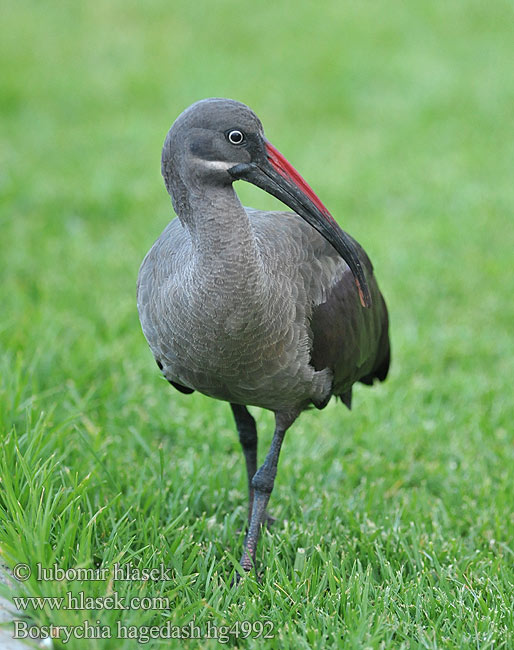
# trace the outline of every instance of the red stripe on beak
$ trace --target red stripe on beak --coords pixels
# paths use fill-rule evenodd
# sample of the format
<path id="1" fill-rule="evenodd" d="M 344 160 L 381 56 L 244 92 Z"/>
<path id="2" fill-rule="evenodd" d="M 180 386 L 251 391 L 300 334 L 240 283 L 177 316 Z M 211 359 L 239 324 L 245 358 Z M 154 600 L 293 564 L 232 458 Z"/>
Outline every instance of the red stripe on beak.
<path id="1" fill-rule="evenodd" d="M 330 213 L 309 185 L 291 164 L 287 160 L 270 142 L 266 141 L 265 145 L 268 159 L 275 170 L 287 180 L 292 183 L 308 197 L 312 202 L 329 221 L 335 221 Z"/>
<path id="2" fill-rule="evenodd" d="M 303 195 L 307 197 L 336 231 L 342 232 L 337 223 L 319 198 L 305 180 L 287 160 L 271 143 L 266 140 L 265 144 L 268 161 L 276 172 L 281 176 L 289 183 L 295 186 Z M 359 276 L 359 272 L 365 284 L 365 278 L 360 265 L 356 266 L 356 261 L 352 263 L 344 254 L 340 253 L 350 266 L 353 274 L 361 303 L 363 307 L 370 307 L 371 303 L 371 299 L 369 295 L 369 290 L 366 285 L 366 296 L 364 293 Z M 352 254 L 357 257 L 356 253 Z"/>

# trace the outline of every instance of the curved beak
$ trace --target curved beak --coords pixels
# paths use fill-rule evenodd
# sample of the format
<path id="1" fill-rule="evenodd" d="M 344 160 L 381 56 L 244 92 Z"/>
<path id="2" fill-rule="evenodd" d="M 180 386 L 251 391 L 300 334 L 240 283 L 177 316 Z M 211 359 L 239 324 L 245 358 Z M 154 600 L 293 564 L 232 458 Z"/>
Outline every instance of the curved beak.
<path id="1" fill-rule="evenodd" d="M 342 230 L 327 209 L 308 184 L 287 160 L 272 144 L 265 140 L 265 156 L 257 162 L 239 164 L 228 170 L 231 176 L 236 180 L 240 179 L 252 183 L 277 198 L 288 206 L 319 232 L 335 249 L 345 261 L 352 272 L 358 290 L 360 301 L 363 307 L 370 307 L 372 303 L 370 293 L 354 240 Z"/>

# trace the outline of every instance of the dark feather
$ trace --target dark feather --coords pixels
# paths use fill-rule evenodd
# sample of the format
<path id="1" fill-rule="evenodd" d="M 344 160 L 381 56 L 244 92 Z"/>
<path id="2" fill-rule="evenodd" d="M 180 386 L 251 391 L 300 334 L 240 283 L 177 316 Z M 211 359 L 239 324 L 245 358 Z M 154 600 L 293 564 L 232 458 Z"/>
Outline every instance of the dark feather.
<path id="1" fill-rule="evenodd" d="M 189 388 L 168 379 L 166 380 L 176 389 L 180 392 L 184 393 L 185 394 L 190 394 L 194 392 L 194 389 Z M 158 366 L 161 371 L 163 370 L 163 366 L 160 360 L 156 358 L 156 362 Z"/>
<path id="2" fill-rule="evenodd" d="M 194 392 L 194 389 L 189 388 L 170 380 L 168 380 L 171 385 L 180 392 L 184 393 L 185 394 L 190 394 Z"/>
<path id="3" fill-rule="evenodd" d="M 312 334 L 311 364 L 317 371 L 328 367 L 334 373 L 333 394 L 338 395 L 348 408 L 351 408 L 351 387 L 357 381 L 371 385 L 376 377 L 381 381 L 386 378 L 390 361 L 390 347 L 388 331 L 388 314 L 385 302 L 374 277 L 371 263 L 362 250 L 362 258 L 366 267 L 373 304 L 370 309 L 362 308 L 351 272 L 347 269 L 331 289 L 326 301 L 313 309 L 310 323 Z"/>

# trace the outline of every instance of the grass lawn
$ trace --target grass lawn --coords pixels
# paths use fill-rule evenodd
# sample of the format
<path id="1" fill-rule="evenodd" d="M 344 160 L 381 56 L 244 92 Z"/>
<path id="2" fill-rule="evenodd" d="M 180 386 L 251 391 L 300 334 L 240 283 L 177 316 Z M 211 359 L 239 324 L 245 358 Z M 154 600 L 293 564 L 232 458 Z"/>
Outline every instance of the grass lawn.
<path id="1" fill-rule="evenodd" d="M 0 49 L 0 561 L 10 566 L 26 562 L 33 574 L 15 587 L 14 595 L 167 597 L 169 609 L 76 609 L 27 607 L 27 617 L 38 626 L 106 625 L 112 639 L 54 641 L 54 648 L 135 648 L 137 641 L 116 639 L 117 625 L 198 626 L 203 636 L 210 626 L 254 625 L 246 639 L 228 635 L 228 645 L 252 648 L 514 648 L 514 401 L 513 396 L 514 252 L 514 12 L 510 1 L 339 2 L 148 1 L 69 2 L 20 0 L 3 6 Z M 199 395 L 181 396 L 161 378 L 139 327 L 134 288 L 140 261 L 173 214 L 160 174 L 160 148 L 170 123 L 188 104 L 211 95 L 243 100 L 261 116 L 269 138 L 303 174 L 342 224 L 369 252 L 390 310 L 394 365 L 385 385 L 357 388 L 351 413 L 339 404 L 303 414 L 286 436 L 270 509 L 281 520 L 262 538 L 258 553 L 261 582 L 250 576 L 235 590 L 229 583 L 241 552 L 246 505 L 245 466 L 228 405 Z M 134 567 L 168 567 L 170 580 L 122 581 L 37 580 L 37 567 L 107 568 L 131 562 Z M 242 201 L 255 207 L 275 207 L 277 202 L 248 185 L 238 184 Z M 254 408 L 261 434 L 261 457 L 271 440 L 273 416 Z M 151 642 L 145 647 L 219 648 L 218 640 Z M 256 638 L 261 623 L 273 638 Z"/>

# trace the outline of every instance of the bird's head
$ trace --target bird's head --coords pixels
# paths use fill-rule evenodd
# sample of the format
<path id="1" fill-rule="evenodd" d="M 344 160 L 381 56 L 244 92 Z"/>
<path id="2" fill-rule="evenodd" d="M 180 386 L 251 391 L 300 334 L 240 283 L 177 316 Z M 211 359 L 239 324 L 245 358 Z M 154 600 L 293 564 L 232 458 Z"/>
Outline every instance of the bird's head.
<path id="1" fill-rule="evenodd" d="M 279 199 L 316 229 L 337 251 L 346 262 L 353 273 L 362 306 L 371 307 L 371 297 L 358 252 L 353 241 L 339 226 L 309 185 L 285 158 L 265 137 L 261 122 L 252 110 L 242 103 L 228 99 L 212 98 L 197 102 L 185 110 L 175 121 L 167 135 L 162 151 L 162 173 L 176 210 L 180 213 L 180 202 L 176 190 L 178 185 L 189 192 L 203 192 L 207 186 L 213 187 L 232 184 L 235 180 L 244 180 L 257 186 Z"/>

